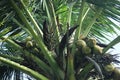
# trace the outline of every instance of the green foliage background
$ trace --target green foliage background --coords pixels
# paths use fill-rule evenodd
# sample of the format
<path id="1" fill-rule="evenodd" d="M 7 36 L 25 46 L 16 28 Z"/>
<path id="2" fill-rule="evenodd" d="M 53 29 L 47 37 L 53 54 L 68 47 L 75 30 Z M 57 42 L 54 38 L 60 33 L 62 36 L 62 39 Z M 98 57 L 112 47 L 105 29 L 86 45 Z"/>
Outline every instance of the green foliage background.
<path id="1" fill-rule="evenodd" d="M 97 68 L 98 74 L 102 74 L 99 69 L 100 67 L 96 60 L 91 57 L 86 59 L 90 60 L 90 62 L 85 62 L 85 64 L 81 61 L 85 59 L 84 58 L 80 58 L 80 63 L 84 65 L 78 70 L 75 69 L 75 66 L 80 64 L 75 64 L 76 49 L 75 42 L 80 39 L 89 38 L 96 38 L 97 42 L 102 42 L 103 44 L 105 40 L 111 41 L 105 36 L 109 34 L 114 34 L 118 35 L 115 29 L 120 30 L 120 27 L 114 23 L 111 19 L 116 20 L 114 21 L 120 22 L 120 1 L 118 0 L 18 0 L 1 0 L 0 3 L 0 42 L 1 40 L 0 47 L 0 78 L 4 80 L 9 80 L 13 74 L 15 76 L 13 80 L 20 80 L 24 77 L 19 76 L 24 74 L 25 73 L 38 80 L 83 80 L 88 79 L 92 77 L 89 73 L 91 70 L 95 70 L 95 68 Z M 103 49 L 103 54 L 114 45 L 118 43 L 119 43 L 120 39 L 119 35 L 117 38 L 110 42 L 110 43 L 107 47 Z M 70 41 L 73 47 L 69 48 L 69 41 L 71 34 L 73 34 L 72 38 L 74 39 Z M 96 77 L 100 76 L 97 74 L 95 74 Z M 97 67 L 94 68 L 93 69 L 93 65 Z M 80 73 L 78 75 L 77 72 L 78 72 Z M 77 60 L 79 61 L 79 57 Z M 110 63 L 113 62 L 112 60 Z M 82 51 L 78 52 L 79 53 Z M 81 71 L 79 72 L 80 69 Z"/>

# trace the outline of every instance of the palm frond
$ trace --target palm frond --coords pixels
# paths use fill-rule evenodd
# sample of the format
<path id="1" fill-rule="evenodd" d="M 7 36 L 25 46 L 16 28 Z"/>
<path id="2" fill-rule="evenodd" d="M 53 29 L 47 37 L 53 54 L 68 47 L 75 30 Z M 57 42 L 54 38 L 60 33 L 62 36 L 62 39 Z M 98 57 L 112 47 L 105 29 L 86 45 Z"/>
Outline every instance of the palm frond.
<path id="1" fill-rule="evenodd" d="M 93 75 L 94 76 L 98 76 L 98 74 L 94 73 L 96 69 L 102 78 L 104 76 L 101 71 L 101 65 L 99 66 L 98 64 L 104 64 L 96 60 L 100 58 L 104 58 L 103 55 L 96 54 L 100 52 L 94 52 L 96 46 L 101 49 L 98 51 L 102 51 L 102 48 L 97 44 L 96 44 L 96 40 L 92 41 L 95 42 L 94 47 L 90 47 L 88 44 L 90 36 L 95 38 L 99 41 L 102 42 L 105 40 L 109 40 L 107 36 L 114 34 L 118 35 L 116 29 L 120 31 L 120 27 L 116 24 L 116 22 L 120 22 L 120 1 L 118 0 L 100 0 L 45 0 L 19 0 L 21 1 L 13 0 L 1 0 L 0 3 L 0 41 L 1 39 L 0 46 L 0 61 L 5 63 L 11 66 L 12 67 L 19 69 L 18 72 L 16 69 L 10 68 L 6 65 L 0 65 L 0 70 L 1 70 L 5 67 L 6 72 L 4 70 L 2 74 L 6 74 L 7 68 L 10 75 L 1 75 L 3 76 L 3 80 L 7 80 L 7 78 L 11 79 L 11 76 L 15 76 L 14 79 L 20 79 L 20 75 L 23 75 L 22 71 L 37 79 L 63 80 L 63 79 L 68 80 L 82 79 L 84 80 L 89 78 Z M 111 42 L 108 46 L 104 45 L 105 47 L 102 52 L 99 53 L 104 53 L 114 45 L 120 42 L 119 39 L 119 35 L 116 39 Z M 75 41 L 79 39 L 86 43 L 85 44 L 84 48 L 79 50 L 79 49 L 80 48 L 76 47 Z M 72 48 L 70 45 L 67 45 L 69 38 L 75 29 L 76 29 L 72 44 Z M 93 65 L 88 62 L 86 62 L 85 56 L 88 55 L 87 59 L 92 63 L 93 63 Z M 118 62 L 112 57 L 110 61 L 110 63 L 115 61 Z M 32 39 L 28 40 L 27 40 L 28 35 Z M 89 54 L 86 54 L 85 50 L 87 52 L 89 48 Z M 80 25 L 78 26 L 72 27 L 70 26 L 75 26 L 73 25 Z M 87 38 L 84 37 L 88 37 L 88 42 L 87 40 L 87 39 Z M 95 68 L 93 67 L 94 64 Z M 67 28 L 70 27 L 70 29 Z"/>
<path id="2" fill-rule="evenodd" d="M 92 0 L 94 1 L 88 0 L 86 1 L 95 5 L 95 6 L 103 8 L 102 12 L 100 16 L 101 17 L 96 20 L 98 22 L 94 24 L 96 25 L 93 25 L 94 28 L 97 29 L 95 28 L 100 28 L 101 31 L 98 32 L 104 31 L 103 30 L 103 29 L 107 30 L 103 32 L 107 32 L 106 31 L 113 34 L 114 32 L 116 35 L 116 31 L 115 28 L 119 30 L 118 24 L 117 26 L 115 22 L 114 21 L 114 19 L 117 23 L 118 22 L 120 21 L 119 15 L 120 17 L 119 13 L 119 9 L 117 8 L 120 6 L 119 2 L 120 4 L 120 1 L 118 0 L 113 1 L 109 1 L 105 0 L 106 1 L 100 1 L 100 4 L 98 0 L 96 1 Z M 101 27 L 97 27 L 96 24 L 100 26 L 101 24 Z M 90 29 L 93 31 L 95 30 Z M 113 6 L 112 8 L 110 7 Z M 110 20 L 113 19 L 112 21 Z M 106 35 L 105 33 L 104 35 Z M 110 31 L 107 31 L 108 30 Z"/>
<path id="3" fill-rule="evenodd" d="M 11 79 L 11 78 L 13 74 L 14 69 L 3 64 L 3 66 L 0 66 L 0 73 L 1 71 L 0 75 L 0 79 L 3 80 L 7 80 Z"/>

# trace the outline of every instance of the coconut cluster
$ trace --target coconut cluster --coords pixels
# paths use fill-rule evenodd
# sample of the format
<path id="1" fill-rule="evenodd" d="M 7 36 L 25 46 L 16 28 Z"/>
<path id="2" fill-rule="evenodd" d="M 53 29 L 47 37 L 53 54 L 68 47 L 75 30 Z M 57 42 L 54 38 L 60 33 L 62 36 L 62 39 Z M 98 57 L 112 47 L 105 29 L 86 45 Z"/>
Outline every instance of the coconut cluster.
<path id="1" fill-rule="evenodd" d="M 102 54 L 102 52 L 103 48 L 96 44 L 97 42 L 95 38 L 91 38 L 87 39 L 80 39 L 75 42 L 75 44 L 78 50 L 84 54 L 86 55 L 97 54 Z"/>
<path id="2" fill-rule="evenodd" d="M 26 47 L 28 48 L 33 47 L 33 42 L 31 37 L 29 37 L 31 36 L 27 37 L 25 41 L 26 43 Z"/>

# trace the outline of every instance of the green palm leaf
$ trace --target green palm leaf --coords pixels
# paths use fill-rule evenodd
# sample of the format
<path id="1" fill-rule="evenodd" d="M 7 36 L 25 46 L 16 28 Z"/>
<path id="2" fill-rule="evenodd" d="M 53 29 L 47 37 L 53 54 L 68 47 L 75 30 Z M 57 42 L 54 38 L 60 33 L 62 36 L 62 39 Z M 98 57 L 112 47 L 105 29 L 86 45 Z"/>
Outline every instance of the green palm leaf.
<path id="1" fill-rule="evenodd" d="M 117 31 L 120 30 L 120 28 L 116 23 L 120 23 L 120 1 L 118 0 L 22 0 L 18 1 L 14 0 L 1 0 L 0 3 L 0 42 L 1 40 L 0 47 L 0 61 L 4 62 L 0 65 L 0 70 L 2 70 L 4 66 L 6 67 L 6 71 L 8 68 L 9 73 L 8 78 L 14 74 L 11 72 L 15 71 L 15 75 L 20 75 L 20 70 L 37 79 L 41 79 L 60 80 L 65 80 L 69 79 L 73 80 L 78 79 L 82 76 L 84 76 L 84 79 L 87 79 L 89 73 L 93 68 L 91 64 L 85 65 L 88 63 L 84 62 L 85 55 L 81 54 L 76 54 L 78 50 L 78 53 L 82 53 L 82 51 L 77 49 L 75 45 L 75 41 L 79 39 L 79 38 L 84 40 L 84 38 L 89 37 L 87 38 L 93 37 L 97 39 L 98 41 L 103 42 L 110 39 L 109 38 L 105 36 L 110 36 L 107 34 L 114 34 L 118 35 Z M 68 30 L 68 26 L 74 26 L 74 25 L 78 25 L 80 26 L 76 28 L 75 35 L 74 32 L 72 37 L 73 39 L 71 42 L 72 47 L 69 48 L 70 45 L 65 46 L 67 42 L 67 41 L 60 38 L 62 37 L 66 39 L 70 36 L 64 37 L 66 38 L 63 37 Z M 118 43 L 119 41 L 119 37 L 114 40 L 114 41 L 110 43 L 111 44 L 102 51 L 105 52 L 112 46 Z M 57 55 L 56 50 L 65 55 L 60 59 L 58 55 Z M 74 66 L 79 65 L 74 63 L 80 63 L 79 71 L 76 69 L 74 69 Z M 13 68 L 11 68 L 7 67 L 4 63 L 8 64 L 12 67 L 17 67 L 18 71 Z M 7 76 L 7 72 L 3 70 L 3 74 L 6 74 L 6 76 L 2 75 L 3 79 L 7 79 L 7 78 L 3 78 Z M 31 40 L 27 41 L 26 42 L 26 37 L 29 37 L 28 36 L 32 38 Z M 89 59 L 96 58 L 93 54 L 91 58 L 91 55 Z M 64 65 L 60 66 L 61 65 L 60 61 L 64 61 L 63 62 Z M 48 24 L 42 24 L 45 20 Z M 23 66 L 18 66 L 18 64 L 23 64 Z M 98 64 L 97 61 L 92 63 L 97 64 Z M 29 43 L 30 47 L 28 48 L 27 46 Z M 59 44 L 60 42 L 61 40 L 61 44 Z M 4 37 L 7 36 L 7 38 Z M 78 59 L 73 59 L 76 58 Z M 18 78 L 13 78 L 16 79 Z"/>

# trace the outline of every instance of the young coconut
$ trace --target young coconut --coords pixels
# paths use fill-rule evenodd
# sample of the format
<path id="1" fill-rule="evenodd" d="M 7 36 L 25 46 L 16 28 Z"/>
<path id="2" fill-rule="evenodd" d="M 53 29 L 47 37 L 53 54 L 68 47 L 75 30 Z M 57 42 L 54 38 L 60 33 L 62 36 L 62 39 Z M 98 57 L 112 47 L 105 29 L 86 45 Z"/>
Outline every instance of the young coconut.
<path id="1" fill-rule="evenodd" d="M 26 43 L 26 47 L 29 48 L 33 47 L 33 45 L 32 41 L 27 41 Z"/>
<path id="2" fill-rule="evenodd" d="M 110 65 L 107 65 L 103 68 L 108 72 L 113 72 L 115 68 L 112 64 L 108 64 Z"/>
<path id="3" fill-rule="evenodd" d="M 29 36 L 28 36 L 25 41 L 26 43 L 26 47 L 28 48 L 33 47 L 33 45 L 32 38 Z"/>
<path id="4" fill-rule="evenodd" d="M 86 42 L 88 46 L 88 47 L 93 48 L 94 46 L 95 44 L 96 46 L 96 42 L 97 42 L 95 38 L 91 38 L 86 41 Z"/>
<path id="5" fill-rule="evenodd" d="M 41 51 L 37 50 L 39 49 L 35 47 L 33 50 L 35 51 L 33 52 L 39 53 Z"/>
<path id="6" fill-rule="evenodd" d="M 93 54 L 102 54 L 102 52 L 103 48 L 97 45 L 94 45 L 93 50 Z"/>
<path id="7" fill-rule="evenodd" d="M 113 80 L 120 80 L 120 70 L 117 68 L 115 68 L 113 72 Z"/>
<path id="8" fill-rule="evenodd" d="M 78 40 L 75 44 L 78 49 L 81 49 L 86 46 L 86 42 L 83 40 Z"/>
<path id="9" fill-rule="evenodd" d="M 88 46 L 84 46 L 82 49 L 82 53 L 84 53 L 86 55 L 90 55 L 91 54 L 91 50 Z"/>
<path id="10" fill-rule="evenodd" d="M 25 39 L 26 43 L 27 41 L 31 41 L 32 39 L 33 38 L 29 36 Z"/>

